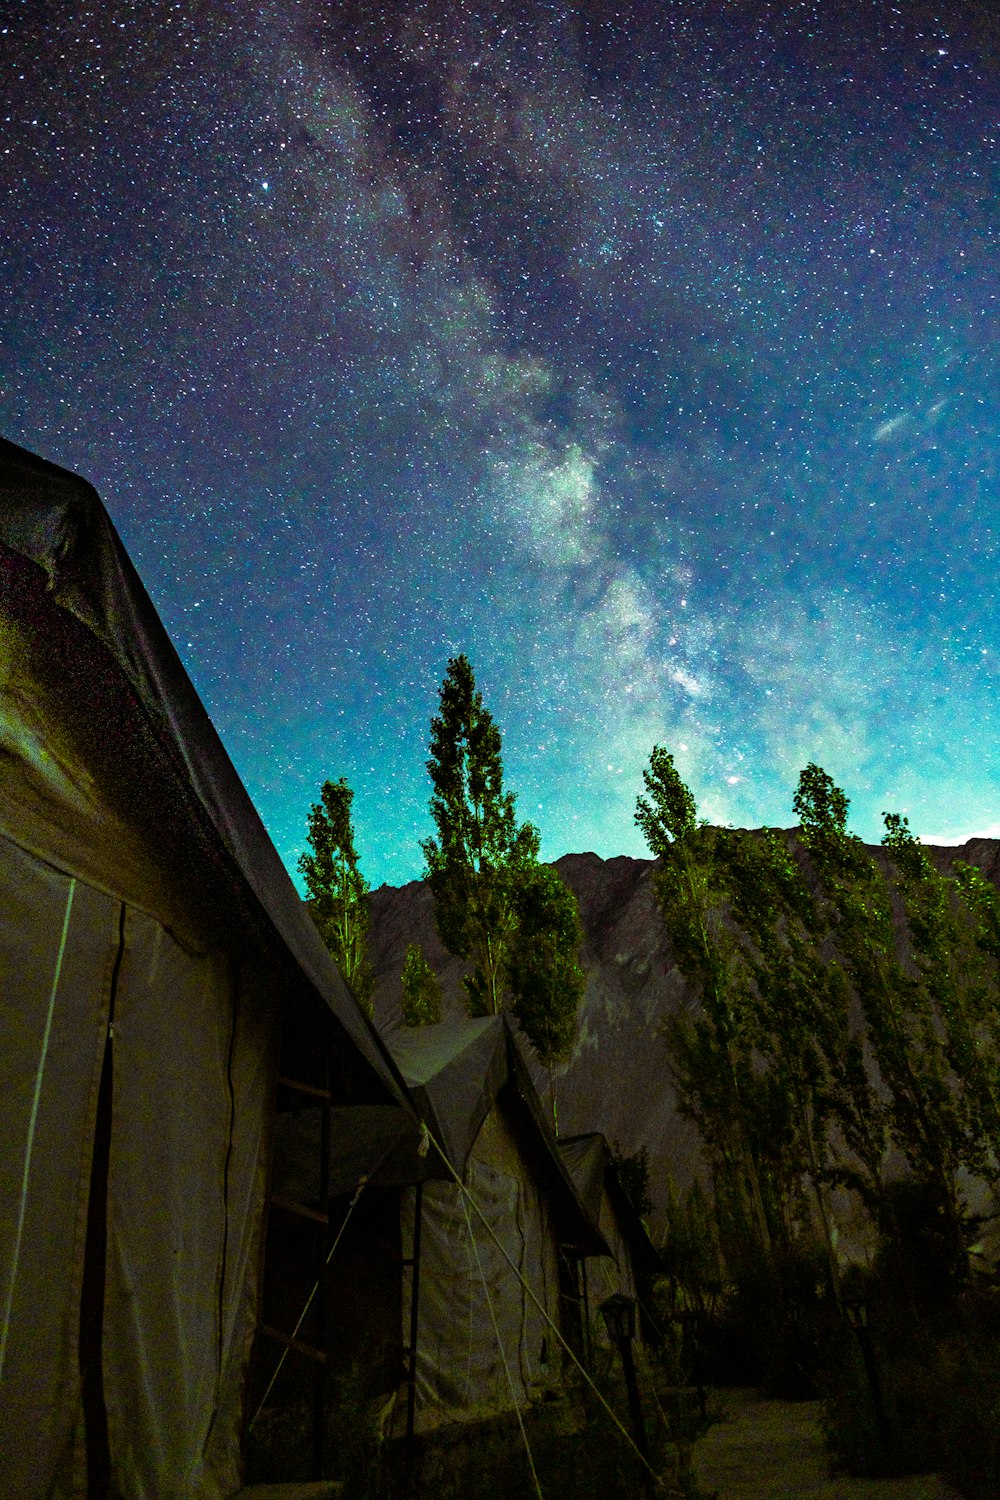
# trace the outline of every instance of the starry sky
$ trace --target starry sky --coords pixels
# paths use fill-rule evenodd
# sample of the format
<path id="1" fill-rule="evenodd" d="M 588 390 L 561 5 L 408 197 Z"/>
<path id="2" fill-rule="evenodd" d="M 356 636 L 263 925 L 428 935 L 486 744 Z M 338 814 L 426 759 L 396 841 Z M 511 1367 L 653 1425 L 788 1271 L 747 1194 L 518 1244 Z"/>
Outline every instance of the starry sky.
<path id="1" fill-rule="evenodd" d="M 96 484 L 288 868 L 304 845 L 306 815 L 324 777 L 350 780 L 361 865 L 373 885 L 419 877 L 428 820 L 427 731 L 448 657 L 464 650 L 503 734 L 507 778 L 550 859 L 571 851 L 644 854 L 631 814 L 652 744 L 666 744 L 712 821 L 788 826 L 798 770 L 815 759 L 848 790 L 855 831 L 877 840 L 884 808 L 907 812 L 917 833 L 941 839 L 1000 831 L 998 690 L 1000 26 L 991 0 L 703 0 L 447 3 L 21 0 L 0 19 L 0 431 Z"/>

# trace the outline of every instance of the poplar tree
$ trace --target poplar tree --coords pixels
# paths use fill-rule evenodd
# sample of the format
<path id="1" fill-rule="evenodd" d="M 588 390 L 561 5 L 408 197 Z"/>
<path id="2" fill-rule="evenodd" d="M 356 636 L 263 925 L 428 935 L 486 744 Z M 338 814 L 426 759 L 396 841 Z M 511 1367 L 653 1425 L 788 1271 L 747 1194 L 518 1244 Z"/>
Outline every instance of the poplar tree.
<path id="1" fill-rule="evenodd" d="M 885 1133 L 870 1132 L 871 1092 L 865 1071 L 862 1040 L 851 1031 L 847 981 L 839 964 L 821 953 L 826 930 L 786 836 L 779 830 L 719 830 L 715 859 L 729 899 L 728 911 L 742 963 L 750 1030 L 758 1066 L 758 1085 L 772 1102 L 769 1127 L 782 1129 L 781 1158 L 775 1163 L 785 1187 L 772 1195 L 782 1214 L 786 1240 L 794 1238 L 793 1222 L 805 1205 L 797 1201 L 796 1184 L 808 1180 L 819 1219 L 834 1297 L 839 1303 L 839 1274 L 827 1188 L 836 1181 L 859 1187 L 866 1204 L 880 1192 Z M 860 1156 L 860 1164 L 834 1147 L 838 1133 Z M 860 1129 L 856 1109 L 859 1088 L 864 1123 Z"/>
<path id="2" fill-rule="evenodd" d="M 412 943 L 407 948 L 401 976 L 402 1002 L 402 1016 L 405 1025 L 412 1028 L 439 1023 L 442 1018 L 443 999 L 440 983 L 433 969 L 425 957 L 420 944 Z"/>
<path id="3" fill-rule="evenodd" d="M 677 772 L 671 753 L 655 745 L 643 776 L 647 797 L 638 797 L 635 818 L 659 864 L 654 874 L 654 887 L 676 963 L 701 1000 L 700 1016 L 675 1015 L 668 1028 L 679 1107 L 696 1125 L 723 1170 L 750 1235 L 766 1253 L 771 1250 L 771 1233 L 764 1201 L 759 1156 L 754 1150 L 753 1107 L 759 1100 L 752 1059 L 753 1046 L 745 988 L 737 982 L 735 945 L 723 922 L 723 902 L 713 879 L 712 844 L 718 832 L 698 823 L 696 800 Z"/>
<path id="4" fill-rule="evenodd" d="M 587 981 L 578 959 L 583 935 L 576 899 L 552 866 L 537 864 L 526 867 L 514 887 L 513 902 L 518 928 L 507 970 L 513 998 L 511 1008 L 548 1073 L 554 1125 L 558 1134 L 558 1116 L 553 1069 L 568 1058 L 575 1038 L 578 1007 Z"/>
<path id="5" fill-rule="evenodd" d="M 298 864 L 308 891 L 308 908 L 315 925 L 333 957 L 346 984 L 366 1013 L 371 1016 L 374 976 L 368 956 L 369 887 L 358 866 L 351 812 L 353 792 L 343 777 L 338 782 L 326 781 L 321 790 L 321 801 L 313 805 L 309 813 L 307 838 L 311 852 L 301 854 Z"/>
<path id="6" fill-rule="evenodd" d="M 439 695 L 440 710 L 431 723 L 430 758 L 427 763 L 433 786 L 430 809 L 438 835 L 422 842 L 428 881 L 433 892 L 437 930 L 445 947 L 456 956 L 473 961 L 473 969 L 464 982 L 472 1015 L 497 1014 L 508 999 L 511 949 L 519 926 L 514 894 L 527 869 L 538 861 L 539 833 L 531 823 L 516 823 L 514 794 L 504 790 L 500 734 L 476 687 L 472 666 L 464 654 L 450 660 Z"/>
<path id="7" fill-rule="evenodd" d="M 865 1016 L 868 1039 L 878 1071 L 889 1093 L 890 1134 L 916 1174 L 932 1186 L 958 1246 L 961 1215 L 956 1176 L 963 1153 L 963 1121 L 948 1083 L 942 1047 L 926 985 L 905 970 L 898 953 L 888 883 L 858 838 L 846 831 L 848 799 L 822 768 L 811 762 L 802 772 L 793 804 L 801 822 L 801 836 L 819 875 L 834 919 L 832 932 Z"/>
<path id="8" fill-rule="evenodd" d="M 906 817 L 885 812 L 883 844 L 895 866 L 897 889 L 903 901 L 918 979 L 913 991 L 921 1003 L 914 1010 L 915 1049 L 937 1088 L 958 1154 L 969 1171 L 995 1182 L 1000 1151 L 1000 1055 L 997 1048 L 997 974 L 982 943 L 981 892 L 997 893 L 975 872 L 958 878 L 941 873 L 909 828 Z"/>
<path id="9" fill-rule="evenodd" d="M 576 1013 L 586 980 L 578 960 L 582 934 L 576 901 L 554 868 L 538 863 L 539 833 L 532 823 L 516 821 L 514 793 L 504 790 L 501 735 L 476 688 L 474 674 L 466 656 L 451 659 L 439 694 L 440 712 L 432 719 L 429 770 L 433 787 L 430 809 L 438 835 L 422 843 L 439 936 L 450 953 L 473 962 L 472 971 L 463 979 L 470 1015 L 485 1015 L 511 1008 L 551 1078 L 554 1065 L 567 1057 L 575 1034 Z M 552 1088 L 553 1115 L 556 1120 L 555 1094 Z"/>

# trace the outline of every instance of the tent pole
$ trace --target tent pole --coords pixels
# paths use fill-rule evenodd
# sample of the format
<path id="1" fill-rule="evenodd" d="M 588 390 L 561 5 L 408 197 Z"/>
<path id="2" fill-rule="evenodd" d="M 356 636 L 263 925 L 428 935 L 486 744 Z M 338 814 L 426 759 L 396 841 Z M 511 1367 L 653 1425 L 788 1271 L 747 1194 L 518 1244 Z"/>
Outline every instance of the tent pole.
<path id="1" fill-rule="evenodd" d="M 411 1268 L 411 1291 L 407 1404 L 405 1471 L 405 1484 L 408 1492 L 412 1481 L 415 1437 L 415 1411 L 419 1292 L 423 1182 L 418 1182 L 415 1189 L 413 1241 Z"/>
<path id="2" fill-rule="evenodd" d="M 590 1321 L 586 1257 L 581 1256 L 580 1263 L 582 1278 L 583 1321 L 584 1333 L 584 1348 L 588 1369 L 592 1373 L 594 1368 Z"/>
<path id="3" fill-rule="evenodd" d="M 321 1106 L 321 1125 L 319 1207 L 327 1222 L 317 1227 L 317 1241 L 319 1248 L 317 1259 L 317 1272 L 316 1345 L 324 1354 L 328 1354 L 329 1338 L 327 1324 L 327 1272 L 326 1261 L 330 1235 L 330 1206 L 329 1191 L 330 1169 L 330 1090 L 329 1039 L 324 1047 L 324 1096 Z M 328 1360 L 316 1362 L 313 1387 L 313 1480 L 323 1479 L 324 1459 L 324 1433 L 326 1410 L 326 1372 Z"/>

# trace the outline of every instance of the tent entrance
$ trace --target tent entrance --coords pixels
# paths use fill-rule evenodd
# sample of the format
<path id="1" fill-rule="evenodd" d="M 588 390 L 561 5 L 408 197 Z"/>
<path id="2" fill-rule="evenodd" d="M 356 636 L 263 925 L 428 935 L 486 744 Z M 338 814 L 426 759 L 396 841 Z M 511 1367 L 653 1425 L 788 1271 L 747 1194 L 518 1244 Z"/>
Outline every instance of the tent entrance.
<path id="1" fill-rule="evenodd" d="M 264 1244 L 263 1294 L 249 1384 L 248 1421 L 255 1421 L 288 1362 L 292 1360 L 292 1385 L 298 1397 L 307 1393 L 311 1412 L 311 1478 L 321 1480 L 325 1466 L 325 1436 L 330 1332 L 328 1287 L 325 1269 L 331 1241 L 330 1157 L 332 1088 L 330 1028 L 328 1018 L 322 1014 L 307 1053 L 284 1036 L 274 1113 L 289 1109 L 319 1111 L 319 1128 L 313 1192 L 294 1197 L 272 1191 L 269 1195 Z"/>
<path id="2" fill-rule="evenodd" d="M 116 992 L 125 944 L 125 904 L 120 905 L 118 947 L 114 961 L 109 990 L 107 1026 L 98 1094 L 91 1167 L 80 1311 L 79 1352 L 86 1456 L 88 1500 L 105 1500 L 111 1483 L 111 1458 L 103 1377 L 103 1331 L 106 1278 L 108 1183 L 111 1151 L 113 1103 L 113 1042 Z"/>
<path id="3" fill-rule="evenodd" d="M 346 1410 L 398 1390 L 403 1365 L 400 1188 L 370 1182 L 365 1171 L 343 1171 L 343 1158 L 356 1146 L 357 1114 L 365 1109 L 350 1102 L 352 1079 L 339 1076 L 335 1036 L 326 1012 L 305 1019 L 302 1011 L 286 1020 L 275 1102 L 275 1141 L 263 1253 L 262 1298 L 247 1390 L 246 1413 L 247 1479 L 258 1483 L 338 1477 L 338 1466 L 357 1445 L 357 1435 L 344 1427 Z"/>

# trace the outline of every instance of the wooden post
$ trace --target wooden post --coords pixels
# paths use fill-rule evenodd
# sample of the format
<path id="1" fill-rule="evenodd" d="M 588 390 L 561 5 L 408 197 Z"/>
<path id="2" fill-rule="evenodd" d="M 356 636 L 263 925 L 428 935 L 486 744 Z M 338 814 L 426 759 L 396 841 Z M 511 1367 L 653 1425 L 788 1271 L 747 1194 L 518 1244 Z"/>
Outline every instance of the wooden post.
<path id="1" fill-rule="evenodd" d="M 650 1471 L 650 1453 L 633 1358 L 631 1340 L 627 1338 L 621 1338 L 617 1341 L 622 1362 L 629 1404 L 631 1420 L 636 1445 L 646 1465 L 643 1475 L 643 1482 L 647 1495 L 653 1500 L 655 1496 L 655 1482 Z"/>
<path id="2" fill-rule="evenodd" d="M 410 1261 L 411 1271 L 410 1326 L 409 1338 L 406 1442 L 405 1463 L 405 1490 L 409 1492 L 413 1477 L 415 1438 L 415 1411 L 417 1354 L 419 1311 L 419 1285 L 423 1183 L 417 1183 L 415 1190 L 412 1256 Z"/>
<path id="3" fill-rule="evenodd" d="M 326 1264 L 330 1238 L 329 1208 L 330 1152 L 329 1039 L 324 1035 L 324 1096 L 321 1103 L 321 1120 L 319 1206 L 325 1222 L 317 1226 L 316 1241 L 318 1248 L 316 1271 L 317 1283 L 316 1306 L 316 1346 L 322 1353 L 327 1354 L 329 1342 L 328 1324 L 327 1269 Z M 313 1389 L 313 1480 L 323 1479 L 324 1459 L 328 1360 L 316 1361 Z"/>
<path id="4" fill-rule="evenodd" d="M 588 1370 L 592 1375 L 594 1367 L 592 1341 L 589 1308 L 589 1301 L 586 1262 L 586 1257 L 581 1256 L 580 1263 L 582 1278 L 582 1293 L 584 1344 L 584 1354 Z"/>

